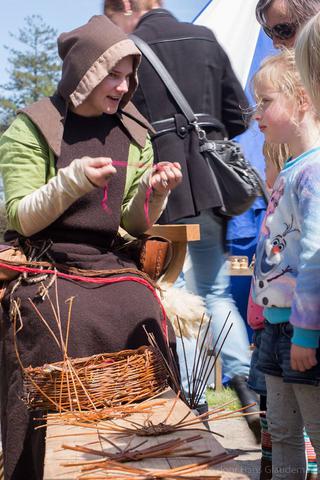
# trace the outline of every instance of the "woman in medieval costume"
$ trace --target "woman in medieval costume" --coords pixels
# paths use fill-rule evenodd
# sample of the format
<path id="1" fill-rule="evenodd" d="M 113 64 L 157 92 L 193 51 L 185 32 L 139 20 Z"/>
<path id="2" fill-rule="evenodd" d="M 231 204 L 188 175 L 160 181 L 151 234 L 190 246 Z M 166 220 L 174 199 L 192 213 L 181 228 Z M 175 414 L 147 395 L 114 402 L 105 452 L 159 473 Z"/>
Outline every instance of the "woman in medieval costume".
<path id="1" fill-rule="evenodd" d="M 180 164 L 166 164 L 152 169 L 153 155 L 148 133 L 148 124 L 129 101 L 137 85 L 136 72 L 141 54 L 124 33 L 104 16 L 95 16 L 87 24 L 60 36 L 58 40 L 59 53 L 63 61 L 62 76 L 55 95 L 41 100 L 22 110 L 0 140 L 0 163 L 3 179 L 7 213 L 10 231 L 6 232 L 6 240 L 17 239 L 30 261 L 49 261 L 57 267 L 56 275 L 24 273 L 10 283 L 3 301 L 3 335 L 1 373 L 1 421 L 6 479 L 39 479 L 43 477 L 44 429 L 34 430 L 34 412 L 29 412 L 23 400 L 23 379 L 15 348 L 16 343 L 22 365 L 34 367 L 62 360 L 62 353 L 40 315 L 57 336 L 57 327 L 50 301 L 57 307 L 65 336 L 70 299 L 73 298 L 68 346 L 69 357 L 80 357 L 138 347 L 148 343 L 144 327 L 154 334 L 161 349 L 167 351 L 167 328 L 156 294 L 138 273 L 123 273 L 123 269 L 136 269 L 136 265 L 117 246 L 117 233 L 120 225 L 132 235 L 136 236 L 146 231 L 162 212 L 169 192 L 181 181 Z M 109 283 L 91 283 L 67 274 L 64 278 L 59 272 L 93 272 L 99 270 L 115 271 L 108 279 Z M 20 325 L 13 323 L 14 307 L 19 303 Z"/>

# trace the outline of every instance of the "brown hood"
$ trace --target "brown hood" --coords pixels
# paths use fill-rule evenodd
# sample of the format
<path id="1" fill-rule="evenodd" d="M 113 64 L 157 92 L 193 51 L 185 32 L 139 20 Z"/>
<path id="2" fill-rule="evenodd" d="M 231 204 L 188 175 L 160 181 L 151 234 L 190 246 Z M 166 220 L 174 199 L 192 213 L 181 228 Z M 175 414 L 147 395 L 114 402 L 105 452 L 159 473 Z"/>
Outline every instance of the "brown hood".
<path id="1" fill-rule="evenodd" d="M 58 86 L 58 93 L 67 101 L 71 101 L 74 107 L 78 107 L 88 96 L 92 91 L 110 72 L 119 61 L 128 55 L 132 55 L 134 60 L 133 65 L 133 73 L 130 78 L 129 89 L 121 101 L 120 106 L 122 108 L 129 102 L 137 86 L 137 69 L 139 65 L 141 56 L 140 52 L 135 45 L 120 28 L 113 23 L 104 15 L 93 16 L 88 23 L 74 30 L 61 34 L 58 39 L 58 49 L 60 57 L 63 61 L 62 70 L 62 76 Z"/>
<path id="2" fill-rule="evenodd" d="M 63 60 L 62 77 L 58 85 L 58 92 L 52 97 L 44 98 L 33 104 L 19 111 L 27 115 L 38 128 L 55 155 L 59 158 L 69 101 L 76 107 L 82 103 L 96 86 L 105 78 L 113 67 L 125 56 L 133 55 L 134 61 L 134 69 L 130 79 L 129 90 L 123 98 L 117 115 L 133 140 L 142 147 L 145 145 L 147 132 L 153 129 L 146 120 L 129 101 L 137 85 L 137 70 L 140 60 L 141 54 L 132 41 L 116 26 L 106 16 L 94 16 L 87 24 L 67 33 L 61 34 L 58 40 L 59 54 Z"/>

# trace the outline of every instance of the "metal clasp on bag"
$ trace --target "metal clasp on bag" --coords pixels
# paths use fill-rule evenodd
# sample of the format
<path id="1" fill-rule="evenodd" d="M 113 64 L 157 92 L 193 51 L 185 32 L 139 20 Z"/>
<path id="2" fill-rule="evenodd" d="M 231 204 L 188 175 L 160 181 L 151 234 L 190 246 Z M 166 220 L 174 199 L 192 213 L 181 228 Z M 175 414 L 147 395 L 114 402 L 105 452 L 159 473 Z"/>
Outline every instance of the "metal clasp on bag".
<path id="1" fill-rule="evenodd" d="M 192 123 L 194 127 L 198 137 L 200 145 L 199 144 L 199 149 L 201 153 L 208 150 L 215 151 L 216 151 L 216 146 L 215 142 L 211 141 L 208 140 L 204 128 L 203 130 L 195 120 L 193 123 Z"/>
<path id="2" fill-rule="evenodd" d="M 206 142 L 207 140 L 206 134 L 205 130 L 201 128 L 197 122 L 198 121 L 195 121 L 191 123 L 194 127 L 200 141 L 202 142 Z"/>

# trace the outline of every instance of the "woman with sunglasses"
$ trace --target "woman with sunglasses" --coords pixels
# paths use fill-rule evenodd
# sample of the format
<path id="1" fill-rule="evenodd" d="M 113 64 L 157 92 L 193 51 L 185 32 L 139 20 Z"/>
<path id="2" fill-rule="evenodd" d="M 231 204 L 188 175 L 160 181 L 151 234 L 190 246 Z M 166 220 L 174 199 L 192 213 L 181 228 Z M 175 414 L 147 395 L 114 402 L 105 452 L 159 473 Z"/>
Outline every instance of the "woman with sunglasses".
<path id="1" fill-rule="evenodd" d="M 256 7 L 256 17 L 258 21 L 262 26 L 265 32 L 273 41 L 275 48 L 283 47 L 292 48 L 294 45 L 297 33 L 304 24 L 320 10 L 320 0 L 259 0 Z"/>

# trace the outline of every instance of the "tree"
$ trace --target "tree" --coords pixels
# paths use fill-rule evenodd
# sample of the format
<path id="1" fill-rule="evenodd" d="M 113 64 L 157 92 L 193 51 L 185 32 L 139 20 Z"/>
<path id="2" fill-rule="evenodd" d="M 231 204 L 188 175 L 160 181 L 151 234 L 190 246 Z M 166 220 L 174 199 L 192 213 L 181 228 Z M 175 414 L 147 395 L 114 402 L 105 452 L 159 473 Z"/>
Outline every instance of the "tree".
<path id="1" fill-rule="evenodd" d="M 58 80 L 60 76 L 60 62 L 57 53 L 56 41 L 57 31 L 44 23 L 42 17 L 38 15 L 33 15 L 25 18 L 26 26 L 18 31 L 17 35 L 10 33 L 11 37 L 24 45 L 23 51 L 5 46 L 10 55 L 8 61 L 10 65 L 9 72 L 9 82 L 0 86 L 7 94 L 0 96 L 0 130 L 3 132 L 11 122 L 17 110 L 32 102 L 36 101 L 41 97 L 50 95 L 54 92 Z"/>

